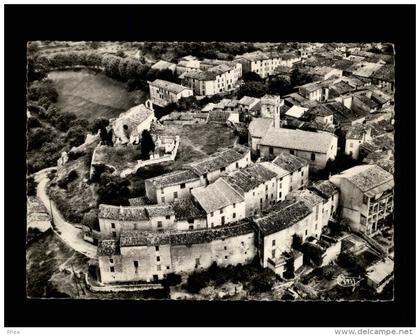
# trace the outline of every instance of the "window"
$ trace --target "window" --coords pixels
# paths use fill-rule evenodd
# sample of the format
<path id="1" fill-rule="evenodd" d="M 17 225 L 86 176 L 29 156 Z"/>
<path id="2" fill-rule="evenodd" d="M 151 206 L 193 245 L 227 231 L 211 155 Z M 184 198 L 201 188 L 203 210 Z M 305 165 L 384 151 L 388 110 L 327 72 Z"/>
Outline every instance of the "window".
<path id="1" fill-rule="evenodd" d="M 174 192 L 174 199 L 178 198 L 178 193 L 176 192 Z"/>
<path id="2" fill-rule="evenodd" d="M 273 147 L 269 147 L 269 154 L 273 154 L 274 152 Z"/>
<path id="3" fill-rule="evenodd" d="M 166 219 L 169 220 L 170 219 L 170 215 L 165 216 Z"/>
<path id="4" fill-rule="evenodd" d="M 155 250 L 158 251 L 159 251 L 159 246 L 155 246 Z"/>
<path id="5" fill-rule="evenodd" d="M 265 188 L 266 191 L 268 191 L 268 185 L 266 185 Z"/>
<path id="6" fill-rule="evenodd" d="M 114 229 L 115 229 L 115 223 L 111 223 L 111 228 Z"/>
<path id="7" fill-rule="evenodd" d="M 368 197 L 364 195 L 363 198 L 363 202 L 364 204 L 368 204 L 368 203 L 369 198 Z"/>
<path id="8" fill-rule="evenodd" d="M 111 264 L 114 262 L 112 258 L 110 258 L 109 261 Z"/>
<path id="9" fill-rule="evenodd" d="M 279 198 L 282 198 L 282 192 L 279 192 Z"/>
<path id="10" fill-rule="evenodd" d="M 134 262 L 134 267 L 137 268 L 138 268 L 138 264 L 139 266 L 138 261 L 134 261 L 133 264 Z"/>
<path id="11" fill-rule="evenodd" d="M 161 188 L 161 194 L 164 194 L 164 190 L 165 189 Z"/>
<path id="12" fill-rule="evenodd" d="M 165 197 L 162 197 L 161 200 L 162 203 L 165 203 Z"/>
<path id="13" fill-rule="evenodd" d="M 233 213 L 233 218 L 236 218 L 236 213 Z"/>
<path id="14" fill-rule="evenodd" d="M 305 236 L 309 233 L 307 232 L 309 231 L 305 230 Z"/>
<path id="15" fill-rule="evenodd" d="M 275 256 L 275 252 L 276 252 L 273 248 L 272 253 L 272 257 L 274 260 Z"/>
<path id="16" fill-rule="evenodd" d="M 170 268 L 170 266 L 165 267 L 167 268 L 168 271 Z"/>
<path id="17" fill-rule="evenodd" d="M 290 186 L 289 190 L 291 193 L 292 189 L 292 186 Z"/>
<path id="18" fill-rule="evenodd" d="M 239 164 L 240 163 L 236 162 L 236 168 L 239 168 Z"/>
<path id="19" fill-rule="evenodd" d="M 224 246 L 224 250 L 227 250 L 227 246 Z"/>
<path id="20" fill-rule="evenodd" d="M 353 148 L 353 142 L 350 142 L 349 147 L 352 148 Z"/>
<path id="21" fill-rule="evenodd" d="M 213 217 L 214 213 L 212 211 L 210 214 L 210 217 Z"/>
<path id="22" fill-rule="evenodd" d="M 233 203 L 233 208 L 236 208 L 236 203 Z"/>
<path id="23" fill-rule="evenodd" d="M 186 187 L 185 183 L 181 183 L 180 186 L 181 189 L 184 189 Z"/>
<path id="24" fill-rule="evenodd" d="M 290 150 L 290 154 L 294 155 L 295 151 L 294 153 L 294 150 Z"/>
<path id="25" fill-rule="evenodd" d="M 223 209 L 220 209 L 220 214 L 223 214 Z"/>
<path id="26" fill-rule="evenodd" d="M 157 256 L 156 258 L 157 262 L 160 262 L 160 256 Z"/>
<path id="27" fill-rule="evenodd" d="M 275 246 L 276 245 L 276 241 L 274 240 L 272 240 L 272 246 Z"/>
<path id="28" fill-rule="evenodd" d="M 160 221 L 157 222 L 157 227 L 160 228 L 162 228 L 162 222 Z"/>
<path id="29" fill-rule="evenodd" d="M 302 178 L 304 176 L 304 172 L 302 170 L 301 174 Z"/>
<path id="30" fill-rule="evenodd" d="M 194 229 L 194 225 L 189 225 L 189 230 L 193 230 Z"/>
<path id="31" fill-rule="evenodd" d="M 268 195 L 265 195 L 265 199 L 268 200 Z"/>
<path id="32" fill-rule="evenodd" d="M 311 153 L 311 160 L 314 161 L 315 159 L 315 153 Z"/>
<path id="33" fill-rule="evenodd" d="M 117 235 L 116 236 L 116 232 L 112 232 L 112 235 L 115 239 Z"/>
<path id="34" fill-rule="evenodd" d="M 161 271 L 161 265 L 157 265 L 157 271 Z"/>
<path id="35" fill-rule="evenodd" d="M 225 259 L 228 259 L 228 256 L 225 256 Z"/>
<path id="36" fill-rule="evenodd" d="M 226 169 L 227 168 L 223 167 L 220 169 L 220 172 L 224 172 Z"/>
<path id="37" fill-rule="evenodd" d="M 115 272 L 115 270 L 114 266 L 111 266 L 110 268 L 110 272 Z"/>
<path id="38" fill-rule="evenodd" d="M 214 223 L 211 223 L 211 228 L 214 228 Z"/>

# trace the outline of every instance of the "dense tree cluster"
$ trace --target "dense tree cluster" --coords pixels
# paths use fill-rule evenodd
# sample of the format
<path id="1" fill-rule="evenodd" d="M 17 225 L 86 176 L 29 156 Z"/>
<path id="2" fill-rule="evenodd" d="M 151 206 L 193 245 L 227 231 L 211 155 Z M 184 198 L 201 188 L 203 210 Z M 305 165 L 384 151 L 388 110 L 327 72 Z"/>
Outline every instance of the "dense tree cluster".
<path id="1" fill-rule="evenodd" d="M 128 199 L 130 198 L 130 188 L 129 190 L 130 182 L 128 179 L 106 173 L 101 173 L 99 185 L 97 191 L 97 200 L 98 204 L 123 205 L 129 205 Z"/>
<path id="2" fill-rule="evenodd" d="M 143 54 L 148 55 L 156 59 L 164 59 L 163 55 L 168 54 L 172 55 L 172 61 L 175 61 L 184 56 L 191 55 L 201 58 L 210 58 L 208 59 L 223 58 L 232 59 L 233 56 L 249 52 L 255 51 L 256 49 L 252 43 L 217 42 L 201 43 L 203 42 L 182 42 L 174 44 L 166 42 L 145 42 L 139 46 L 139 48 Z"/>

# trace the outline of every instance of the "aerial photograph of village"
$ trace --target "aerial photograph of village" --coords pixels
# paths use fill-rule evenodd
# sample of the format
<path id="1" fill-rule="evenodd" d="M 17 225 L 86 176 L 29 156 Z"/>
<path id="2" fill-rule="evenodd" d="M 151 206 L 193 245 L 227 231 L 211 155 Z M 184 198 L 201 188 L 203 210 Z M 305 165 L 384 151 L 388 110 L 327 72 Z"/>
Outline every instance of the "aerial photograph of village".
<path id="1" fill-rule="evenodd" d="M 394 45 L 384 41 L 380 43 L 320 43 L 300 41 L 268 42 L 220 42 L 32 41 L 27 44 L 27 196 L 26 293 L 28 298 L 75 299 L 321 301 L 394 301 Z"/>

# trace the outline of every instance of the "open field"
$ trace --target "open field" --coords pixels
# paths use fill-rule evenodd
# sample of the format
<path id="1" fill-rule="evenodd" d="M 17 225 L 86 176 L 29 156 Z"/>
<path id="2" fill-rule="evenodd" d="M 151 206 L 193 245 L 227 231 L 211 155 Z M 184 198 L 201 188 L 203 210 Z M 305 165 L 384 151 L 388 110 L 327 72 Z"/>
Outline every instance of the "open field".
<path id="1" fill-rule="evenodd" d="M 57 105 L 63 112 L 70 112 L 75 113 L 78 117 L 82 117 L 91 120 L 99 117 L 110 118 L 116 117 L 122 112 L 137 104 L 144 102 L 145 98 L 145 94 L 139 91 L 133 92 L 127 92 L 125 85 L 102 74 L 87 70 L 79 71 L 53 71 L 49 73 L 48 78 L 54 82 L 59 95 Z"/>

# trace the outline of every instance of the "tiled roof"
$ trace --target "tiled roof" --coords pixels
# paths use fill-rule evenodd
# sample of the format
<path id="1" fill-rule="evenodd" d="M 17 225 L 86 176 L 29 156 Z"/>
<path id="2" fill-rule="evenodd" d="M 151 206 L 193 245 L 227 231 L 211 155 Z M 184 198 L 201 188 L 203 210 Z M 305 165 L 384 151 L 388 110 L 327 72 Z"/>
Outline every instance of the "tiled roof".
<path id="1" fill-rule="evenodd" d="M 179 170 L 164 174 L 147 180 L 145 181 L 150 181 L 157 187 L 167 187 L 173 185 L 175 185 L 192 181 L 197 180 L 200 178 L 190 170 Z"/>
<path id="2" fill-rule="evenodd" d="M 363 192 L 365 192 L 389 181 L 393 181 L 393 175 L 376 165 L 360 165 L 351 168 L 342 172 L 340 175 L 348 180 L 357 187 Z"/>
<path id="3" fill-rule="evenodd" d="M 259 162 L 258 164 L 273 172 L 279 178 L 280 178 L 289 174 L 291 173 L 278 165 L 277 165 L 272 162 L 266 161 L 261 161 L 263 162 Z"/>
<path id="4" fill-rule="evenodd" d="M 319 153 L 326 153 L 331 147 L 336 137 L 331 134 L 311 132 L 281 128 L 270 127 L 261 140 L 260 145 L 264 145 L 268 146 L 307 151 Z"/>
<path id="5" fill-rule="evenodd" d="M 263 217 L 255 219 L 255 223 L 260 231 L 264 236 L 272 234 L 278 232 L 287 228 L 293 225 L 306 217 L 311 213 L 311 209 L 306 206 L 304 202 L 298 201 L 299 202 L 289 201 L 278 202 L 271 210 L 270 213 Z"/>
<path id="6" fill-rule="evenodd" d="M 319 105 L 312 107 L 308 110 L 308 114 L 310 114 L 314 116 L 318 116 L 322 117 L 329 116 L 333 115 L 333 111 L 328 108 L 328 106 L 320 104 Z"/>
<path id="7" fill-rule="evenodd" d="M 100 256 L 111 256 L 118 255 L 120 254 L 118 241 L 113 240 L 103 240 L 99 242 L 97 251 L 97 255 Z"/>
<path id="8" fill-rule="evenodd" d="M 170 216 L 175 214 L 173 209 L 171 205 L 167 204 L 157 204 L 155 205 L 148 205 L 144 206 L 145 209 L 149 217 L 149 218 Z"/>
<path id="9" fill-rule="evenodd" d="M 152 67 L 153 69 L 157 69 L 162 70 L 167 69 L 171 67 L 176 67 L 176 64 L 168 62 L 163 60 L 159 60 L 159 61 L 155 63 Z"/>
<path id="10" fill-rule="evenodd" d="M 239 100 L 239 104 L 244 105 L 250 106 L 250 105 L 258 103 L 261 100 L 258 98 L 253 97 L 245 96 Z"/>
<path id="11" fill-rule="evenodd" d="M 127 134 L 136 134 L 137 130 L 137 127 L 152 115 L 154 115 L 154 111 L 147 108 L 144 104 L 140 104 L 131 108 L 127 111 L 120 114 L 119 117 L 112 122 L 112 126 L 115 136 L 125 138 Z M 128 127 L 126 132 L 124 129 L 124 124 Z"/>
<path id="12" fill-rule="evenodd" d="M 299 90 L 301 90 L 305 92 L 312 92 L 317 90 L 321 88 L 322 88 L 322 83 L 318 82 L 312 82 L 307 84 L 299 86 Z"/>
<path id="13" fill-rule="evenodd" d="M 394 65 L 392 64 L 386 64 L 376 71 L 374 72 L 372 76 L 373 78 L 389 82 L 393 82 L 395 81 L 395 77 L 394 73 L 395 73 Z"/>
<path id="14" fill-rule="evenodd" d="M 378 106 L 378 104 L 373 100 L 364 95 L 357 95 L 356 97 L 365 105 L 369 107 L 371 109 L 377 108 Z"/>
<path id="15" fill-rule="evenodd" d="M 121 234 L 121 247 L 138 246 L 148 246 L 169 245 L 173 246 L 209 243 L 213 241 L 249 234 L 254 232 L 252 225 L 248 220 L 243 220 L 238 222 L 225 225 L 210 229 L 195 230 L 189 231 L 165 232 L 126 231 Z"/>
<path id="16" fill-rule="evenodd" d="M 196 188 L 191 191 L 192 194 L 206 212 L 206 213 L 210 213 L 223 208 L 229 205 L 232 205 L 238 203 L 243 202 L 243 198 L 226 183 L 223 179 L 219 178 L 217 181 L 205 187 Z"/>
<path id="17" fill-rule="evenodd" d="M 344 81 L 340 81 L 330 86 L 330 90 L 335 92 L 338 96 L 345 94 L 349 92 L 354 91 L 354 87 L 351 86 L 351 85 Z"/>
<path id="18" fill-rule="evenodd" d="M 125 231 L 121 232 L 120 239 L 120 247 L 141 246 L 149 246 L 168 245 L 170 242 L 170 231 L 163 232 L 143 231 L 136 230 L 131 231 Z"/>
<path id="19" fill-rule="evenodd" d="M 141 206 L 145 205 L 150 204 L 150 202 L 147 197 L 143 196 L 142 197 L 132 198 L 131 198 L 128 200 L 130 205 L 133 206 Z"/>
<path id="20" fill-rule="evenodd" d="M 308 189 L 305 189 L 301 190 L 294 190 L 288 194 L 287 193 L 286 199 L 294 200 L 297 201 L 301 201 L 305 203 L 305 205 L 311 208 L 319 204 L 324 202 L 324 199 L 314 192 Z"/>
<path id="21" fill-rule="evenodd" d="M 327 199 L 336 194 L 340 191 L 339 190 L 333 183 L 328 180 L 319 180 L 312 185 L 311 188 L 315 191 L 322 197 Z"/>
<path id="22" fill-rule="evenodd" d="M 363 139 L 363 137 L 368 131 L 368 126 L 363 124 L 356 124 L 349 127 L 348 128 L 346 134 L 346 139 L 352 139 L 359 140 Z"/>
<path id="23" fill-rule="evenodd" d="M 394 141 L 393 136 L 388 134 L 383 134 L 381 135 L 376 137 L 371 140 L 361 144 L 360 148 L 365 150 L 369 152 L 380 151 L 389 150 L 394 151 L 395 144 Z"/>
<path id="24" fill-rule="evenodd" d="M 326 104 L 327 107 L 334 112 L 334 119 L 340 122 L 350 122 L 356 120 L 357 120 L 366 116 L 366 113 L 362 113 L 361 111 L 358 112 L 351 110 L 339 102 L 332 102 Z"/>
<path id="25" fill-rule="evenodd" d="M 224 73 L 225 73 L 234 69 L 234 68 L 235 67 L 224 64 L 220 64 L 220 65 L 215 66 L 203 71 L 193 72 L 189 72 L 184 75 L 184 77 L 195 79 L 203 81 L 207 81 L 216 79 L 216 77 Z"/>
<path id="26" fill-rule="evenodd" d="M 173 202 L 172 206 L 175 213 L 175 217 L 177 220 L 181 220 L 193 218 L 205 218 L 206 214 L 204 210 L 199 206 L 194 203 L 190 198 L 185 198 L 187 199 L 181 199 L 174 202 Z"/>
<path id="27" fill-rule="evenodd" d="M 270 118 L 255 118 L 250 122 L 248 130 L 252 138 L 253 137 L 262 138 L 265 134 L 268 128 L 272 125 L 274 119 Z"/>
<path id="28" fill-rule="evenodd" d="M 245 155 L 249 152 L 249 148 L 242 146 L 237 146 L 230 148 L 220 149 L 218 152 L 214 153 L 208 157 L 202 159 L 188 164 L 184 166 L 185 169 L 189 169 L 193 172 L 199 176 L 208 173 L 212 172 L 221 168 L 226 167 L 235 162 L 245 157 Z"/>
<path id="29" fill-rule="evenodd" d="M 274 164 L 291 173 L 292 173 L 303 167 L 307 166 L 308 162 L 304 159 L 291 154 L 286 152 L 282 152 L 272 161 L 273 163 Z"/>
<path id="30" fill-rule="evenodd" d="M 308 109 L 297 105 L 293 105 L 286 113 L 286 116 L 288 116 L 296 118 L 301 118 L 305 113 Z"/>
<path id="31" fill-rule="evenodd" d="M 239 236 L 252 233 L 254 232 L 252 225 L 248 220 L 243 220 L 236 223 L 232 223 L 214 228 L 210 229 L 197 230 L 191 231 L 177 232 L 171 235 L 171 245 L 186 245 L 208 243 L 217 240 L 225 239 Z"/>
<path id="32" fill-rule="evenodd" d="M 239 193 L 243 196 L 246 191 L 247 192 L 253 189 L 277 176 L 273 171 L 258 163 L 234 172 L 221 178 Z"/>
<path id="33" fill-rule="evenodd" d="M 191 90 L 191 89 L 181 85 L 163 80 L 159 79 L 155 79 L 154 81 L 149 84 L 151 85 L 174 93 L 177 94 L 185 90 Z"/>
<path id="34" fill-rule="evenodd" d="M 147 214 L 143 206 L 128 206 L 128 207 L 108 205 L 104 204 L 99 204 L 99 213 L 97 217 L 105 219 L 126 220 L 148 220 Z"/>

